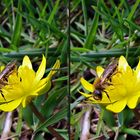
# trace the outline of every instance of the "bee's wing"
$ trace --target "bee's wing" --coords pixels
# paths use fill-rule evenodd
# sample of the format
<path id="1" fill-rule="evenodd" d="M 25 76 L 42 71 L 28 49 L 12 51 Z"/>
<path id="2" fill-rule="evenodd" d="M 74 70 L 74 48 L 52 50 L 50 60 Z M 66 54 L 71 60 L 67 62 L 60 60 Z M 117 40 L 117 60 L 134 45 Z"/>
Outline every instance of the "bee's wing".
<path id="1" fill-rule="evenodd" d="M 5 67 L 0 74 L 0 79 L 2 79 L 6 74 L 7 76 L 7 74 L 10 70 L 14 68 L 17 62 L 16 60 L 9 62 Z"/>
<path id="2" fill-rule="evenodd" d="M 90 70 L 91 74 L 95 76 L 95 78 L 98 78 L 97 72 L 95 70 L 91 69 Z"/>
<path id="3" fill-rule="evenodd" d="M 101 83 L 103 83 L 111 74 L 112 76 L 112 74 L 116 68 L 118 64 L 117 60 L 114 60 L 114 61 L 110 63 L 104 71 L 102 75 L 101 76 Z"/>

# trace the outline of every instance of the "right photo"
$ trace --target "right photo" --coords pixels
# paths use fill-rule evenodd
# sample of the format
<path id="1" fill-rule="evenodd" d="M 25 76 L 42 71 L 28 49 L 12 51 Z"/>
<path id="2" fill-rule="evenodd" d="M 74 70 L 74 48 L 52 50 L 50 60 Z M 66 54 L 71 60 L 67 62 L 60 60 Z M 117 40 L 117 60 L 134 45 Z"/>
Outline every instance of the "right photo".
<path id="1" fill-rule="evenodd" d="M 88 1 L 84 0 L 71 0 L 70 3 L 70 71 L 70 139 L 73 140 L 138 140 L 140 137 L 140 56 L 140 0 L 108 0 L 110 1 L 102 0 L 95 1 L 93 0 Z"/>

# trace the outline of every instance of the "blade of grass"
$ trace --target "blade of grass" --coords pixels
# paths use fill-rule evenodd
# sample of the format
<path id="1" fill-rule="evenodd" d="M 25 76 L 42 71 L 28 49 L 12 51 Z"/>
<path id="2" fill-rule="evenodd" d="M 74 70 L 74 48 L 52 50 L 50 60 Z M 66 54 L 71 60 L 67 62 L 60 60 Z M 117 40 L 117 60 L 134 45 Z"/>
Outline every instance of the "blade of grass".
<path id="1" fill-rule="evenodd" d="M 84 23 L 86 31 L 85 29 L 85 35 L 89 34 L 88 33 L 88 25 L 87 20 L 88 22 L 87 17 L 87 10 L 85 2 L 85 0 L 82 0 L 82 7 L 84 19 Z"/>
<path id="2" fill-rule="evenodd" d="M 128 23 L 130 25 L 131 29 L 140 31 L 140 26 L 137 25 L 133 22 L 129 20 L 125 19 L 123 20 Z"/>
<path id="3" fill-rule="evenodd" d="M 136 0 L 135 4 L 134 4 L 132 9 L 131 10 L 131 11 L 128 16 L 127 19 L 127 20 L 131 20 L 138 6 L 139 6 L 140 0 Z"/>
<path id="4" fill-rule="evenodd" d="M 64 108 L 59 111 L 59 112 L 52 116 L 42 124 L 35 130 L 35 133 L 41 130 L 41 129 L 45 129 L 44 128 L 56 123 L 62 119 L 67 116 L 67 112 L 68 110 L 67 109 L 69 108 L 65 107 Z"/>
<path id="5" fill-rule="evenodd" d="M 130 128 L 123 128 L 122 127 L 121 132 L 132 135 L 140 137 L 140 130 L 138 130 Z"/>
<path id="6" fill-rule="evenodd" d="M 57 88 L 52 91 L 49 92 L 49 97 L 48 98 L 42 107 L 41 111 L 44 115 L 45 117 L 49 117 L 53 112 L 54 108 L 61 102 L 61 100 L 65 98 L 67 89 L 67 86 L 64 87 L 59 89 L 57 89 Z"/>
<path id="7" fill-rule="evenodd" d="M 12 49 L 17 51 L 18 49 L 18 47 L 20 39 L 21 32 L 22 26 L 22 16 L 21 15 L 17 13 L 16 22 L 15 20 L 14 30 L 12 35 L 10 48 L 12 48 Z M 18 11 L 20 12 L 22 9 L 22 1 L 18 1 Z"/>
<path id="8" fill-rule="evenodd" d="M 12 52 L 14 50 L 7 48 L 2 48 L 0 45 L 0 52 L 4 53 L 5 52 Z"/>
<path id="9" fill-rule="evenodd" d="M 70 6 L 71 13 L 72 12 L 78 7 L 80 2 L 82 1 L 80 0 L 73 0 L 73 5 L 71 6 L 70 4 L 71 8 Z"/>
<path id="10" fill-rule="evenodd" d="M 86 39 L 86 41 L 84 45 L 84 48 L 91 49 L 92 51 L 93 46 L 92 46 L 95 40 L 96 35 L 97 31 L 99 16 L 99 15 L 96 11 L 94 17 L 91 28 L 88 35 Z"/>
<path id="11" fill-rule="evenodd" d="M 98 59 L 105 57 L 118 57 L 122 55 L 126 55 L 126 49 L 114 49 L 110 50 L 106 50 L 108 51 L 102 50 L 104 51 L 97 51 L 99 52 L 95 51 L 90 52 L 92 51 L 89 52 L 91 53 L 84 53 L 79 56 L 73 55 L 71 57 L 71 61 L 78 62 L 82 60 L 80 59 L 84 59 L 84 61 L 90 62 L 94 61 L 95 58 L 100 58 Z M 130 57 L 139 56 L 140 54 L 140 49 L 139 47 L 137 48 L 129 48 L 128 50 L 128 54 Z"/>
<path id="12" fill-rule="evenodd" d="M 49 17 L 48 22 L 50 24 L 51 24 L 58 9 L 60 0 L 57 0 L 54 7 L 53 8 L 53 9 Z"/>

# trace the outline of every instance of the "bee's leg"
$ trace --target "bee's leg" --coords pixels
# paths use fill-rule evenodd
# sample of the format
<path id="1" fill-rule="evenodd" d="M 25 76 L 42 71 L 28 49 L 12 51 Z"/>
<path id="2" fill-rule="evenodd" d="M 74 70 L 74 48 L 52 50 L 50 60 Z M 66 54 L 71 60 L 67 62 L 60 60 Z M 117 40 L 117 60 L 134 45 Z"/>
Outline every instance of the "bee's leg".
<path id="1" fill-rule="evenodd" d="M 123 73 L 117 70 L 111 75 L 111 78 L 109 78 L 109 81 L 112 82 L 112 76 L 116 75 L 117 73 L 121 73 L 121 74 Z"/>
<path id="2" fill-rule="evenodd" d="M 1 96 L 4 98 L 5 102 L 6 100 L 1 90 L 0 91 Z"/>
<path id="3" fill-rule="evenodd" d="M 112 81 L 104 83 L 108 86 L 113 85 L 111 82 Z"/>
<path id="4" fill-rule="evenodd" d="M 101 100 L 102 98 L 102 94 L 101 97 L 93 95 L 91 95 L 88 97 L 85 98 L 88 99 L 92 97 L 93 98 L 96 100 Z"/>
<path id="5" fill-rule="evenodd" d="M 107 87 L 113 85 L 110 81 L 105 81 L 104 85 L 102 85 L 103 90 Z"/>
<path id="6" fill-rule="evenodd" d="M 1 88 L 6 85 L 7 85 L 7 81 L 1 80 L 0 81 L 0 88 Z"/>
<path id="7" fill-rule="evenodd" d="M 123 73 L 117 70 L 111 75 L 114 75 L 118 73 L 122 73 L 121 74 Z"/>
<path id="8" fill-rule="evenodd" d="M 107 92 L 104 90 L 105 93 L 110 101 L 111 103 L 111 100 Z"/>

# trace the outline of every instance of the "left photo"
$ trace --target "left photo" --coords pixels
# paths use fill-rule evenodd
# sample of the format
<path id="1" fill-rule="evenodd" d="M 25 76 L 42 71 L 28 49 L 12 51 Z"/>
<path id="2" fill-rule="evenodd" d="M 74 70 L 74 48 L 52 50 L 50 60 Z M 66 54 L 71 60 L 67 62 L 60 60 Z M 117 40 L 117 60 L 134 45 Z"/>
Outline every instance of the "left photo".
<path id="1" fill-rule="evenodd" d="M 68 5 L 67 1 L 63 0 L 47 1 L 35 1 L 21 0 L 19 1 L 12 0 L 8 1 L 1 1 L 0 4 L 1 9 L 0 10 L 0 139 L 3 140 L 13 139 L 26 140 L 50 140 L 54 139 L 61 140 L 69 140 L 68 127 L 68 82 L 68 66 L 67 62 L 68 38 L 67 33 L 68 27 L 67 23 L 68 21 L 68 17 L 67 13 Z"/>

